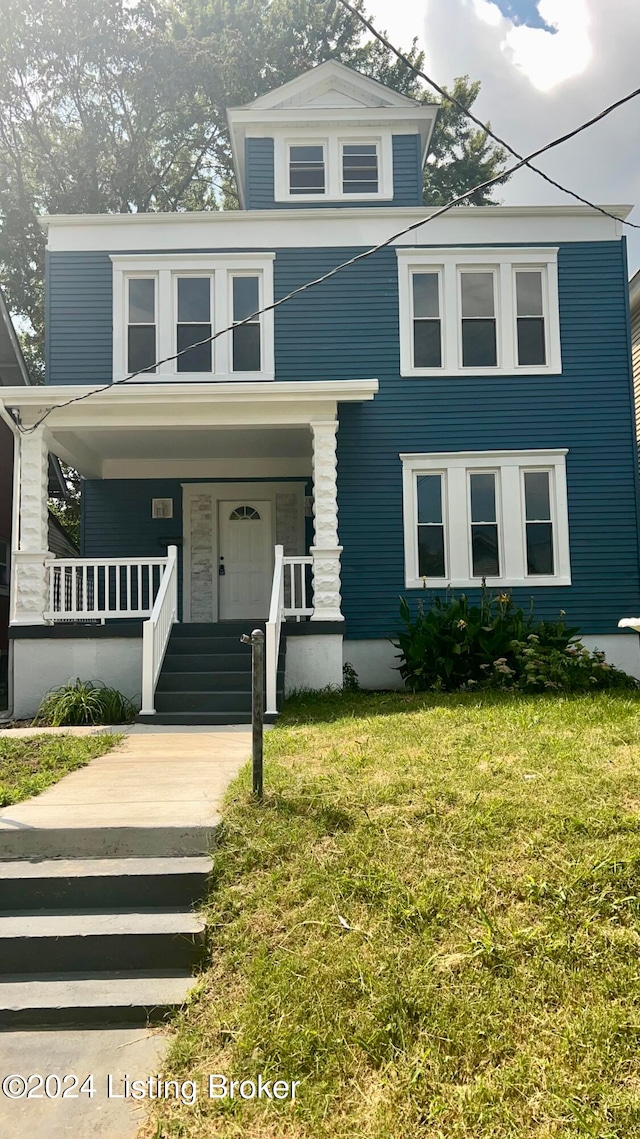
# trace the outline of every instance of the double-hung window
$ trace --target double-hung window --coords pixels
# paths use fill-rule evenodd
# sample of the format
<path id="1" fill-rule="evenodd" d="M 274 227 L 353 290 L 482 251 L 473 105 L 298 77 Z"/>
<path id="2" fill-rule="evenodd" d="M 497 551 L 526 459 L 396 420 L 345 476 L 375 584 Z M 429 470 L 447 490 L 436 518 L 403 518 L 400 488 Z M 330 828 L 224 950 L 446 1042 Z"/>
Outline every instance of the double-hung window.
<path id="1" fill-rule="evenodd" d="M 545 451 L 458 452 L 402 455 L 403 473 L 406 586 L 413 589 L 422 585 L 470 587 L 485 580 L 495 587 L 525 585 L 565 585 L 571 583 L 565 460 L 565 450 Z"/>
<path id="2" fill-rule="evenodd" d="M 274 378 L 274 357 L 273 282 L 274 254 L 261 253 L 112 256 L 113 274 L 114 380 L 120 380 L 135 372 L 148 381 L 201 379 Z"/>
<path id="3" fill-rule="evenodd" d="M 145 371 L 156 372 L 157 348 L 156 302 L 157 282 L 156 276 L 145 276 L 131 275 L 127 282 L 127 357 L 126 368 L 128 373 Z"/>
<path id="4" fill-rule="evenodd" d="M 377 194 L 379 189 L 379 159 L 377 143 L 342 143 L 342 190 L 345 195 L 352 195 L 363 196 L 371 194 Z"/>
<path id="5" fill-rule="evenodd" d="M 177 295 L 176 299 L 177 315 L 176 340 L 177 372 L 212 372 L 212 344 L 211 287 L 212 281 L 210 276 L 186 276 L 178 275 L 176 279 Z"/>
<path id="6" fill-rule="evenodd" d="M 557 248 L 441 248 L 397 249 L 401 375 L 437 377 L 464 376 L 514 376 L 520 373 L 557 374 L 562 371 L 559 317 Z"/>
<path id="7" fill-rule="evenodd" d="M 325 144 L 320 143 L 311 145 L 291 145 L 289 149 L 289 192 L 291 196 L 310 195 L 324 195 L 326 187 L 326 173 Z"/>

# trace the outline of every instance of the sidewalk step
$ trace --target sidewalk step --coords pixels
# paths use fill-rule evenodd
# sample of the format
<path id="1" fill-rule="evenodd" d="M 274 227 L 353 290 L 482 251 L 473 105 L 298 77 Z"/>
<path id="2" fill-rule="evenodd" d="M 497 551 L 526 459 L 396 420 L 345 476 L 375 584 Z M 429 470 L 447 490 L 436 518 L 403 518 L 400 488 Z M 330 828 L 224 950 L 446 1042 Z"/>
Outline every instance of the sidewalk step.
<path id="1" fill-rule="evenodd" d="M 0 1023 L 3 1028 L 47 1027 L 60 1025 L 146 1023 L 160 1020 L 183 1003 L 196 981 L 187 970 L 178 970 L 159 972 L 145 970 L 138 972 L 93 972 L 32 974 L 27 977 L 16 974 L 0 975 Z"/>
<path id="2" fill-rule="evenodd" d="M 3 825 L 5 818 L 12 818 L 8 808 L 0 820 L 0 849 L 5 860 L 77 858 L 99 859 L 106 858 L 152 858 L 206 855 L 215 845 L 218 824 L 214 816 L 206 825 L 90 826 L 49 826 L 44 820 L 41 826 L 17 827 Z M 151 723 L 164 722 L 157 716 L 146 718 Z M 228 718 L 224 716 L 222 722 L 229 723 Z M 186 723 L 191 721 L 183 719 L 177 722 Z"/>
<path id="3" fill-rule="evenodd" d="M 136 722 L 160 725 L 181 725 L 185 726 L 212 725 L 224 726 L 229 725 L 249 725 L 251 721 L 251 713 L 250 711 L 233 713 L 219 712 L 159 712 L 154 715 L 137 714 Z M 269 721 L 265 715 L 265 723 Z"/>
<path id="4" fill-rule="evenodd" d="M 206 856 L 191 857 L 121 858 L 103 859 L 85 858 L 69 859 L 0 861 L 0 910 L 14 911 L 63 908 L 92 909 L 151 907 L 183 907 L 198 902 L 204 895 L 212 861 Z"/>
<path id="5" fill-rule="evenodd" d="M 47 910 L 14 912 L 0 915 L 0 961 L 6 973 L 40 973 L 44 971 L 166 969 L 186 969 L 197 964 L 204 950 L 205 924 L 199 916 L 183 909 L 150 909 L 108 911 L 90 910 L 83 911 Z"/>

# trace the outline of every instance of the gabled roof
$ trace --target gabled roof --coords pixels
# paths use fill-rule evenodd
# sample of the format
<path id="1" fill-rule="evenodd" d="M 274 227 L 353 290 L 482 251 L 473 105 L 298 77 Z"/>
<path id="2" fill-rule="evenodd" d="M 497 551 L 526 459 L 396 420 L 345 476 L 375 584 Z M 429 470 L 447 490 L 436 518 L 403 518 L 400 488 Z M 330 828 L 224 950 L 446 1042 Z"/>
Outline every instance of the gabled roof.
<path id="1" fill-rule="evenodd" d="M 335 60 L 329 60 L 315 67 L 302 75 L 259 97 L 245 106 L 257 109 L 282 109 L 292 107 L 365 107 L 369 108 L 386 107 L 418 107 L 422 104 Z"/>
<path id="2" fill-rule="evenodd" d="M 422 103 L 399 93 L 379 82 L 335 60 L 330 60 L 243 106 L 229 108 L 227 113 L 237 179 L 242 202 L 244 190 L 245 139 L 249 130 L 267 134 L 270 127 L 331 127 L 337 125 L 341 128 L 390 126 L 400 132 L 417 134 L 421 136 L 423 164 L 426 158 L 438 111 L 436 103 Z"/>

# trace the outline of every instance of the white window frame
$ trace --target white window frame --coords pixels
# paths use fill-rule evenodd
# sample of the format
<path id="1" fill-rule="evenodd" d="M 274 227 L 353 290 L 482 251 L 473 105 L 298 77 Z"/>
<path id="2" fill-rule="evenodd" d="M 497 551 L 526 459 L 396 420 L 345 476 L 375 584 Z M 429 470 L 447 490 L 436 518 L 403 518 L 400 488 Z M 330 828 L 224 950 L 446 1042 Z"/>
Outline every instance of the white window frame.
<path id="1" fill-rule="evenodd" d="M 399 300 L 400 372 L 403 377 L 428 377 L 439 378 L 455 376 L 474 377 L 560 374 L 562 370 L 558 280 L 558 247 L 479 248 L 397 249 Z M 460 276 L 465 270 L 494 272 L 495 278 L 496 329 L 497 341 L 497 367 L 462 367 L 462 318 L 460 288 Z M 442 365 L 438 368 L 419 368 L 414 365 L 413 346 L 413 329 L 412 274 L 421 271 L 426 273 L 438 271 L 441 275 L 441 303 Z M 542 271 L 542 280 L 547 364 L 522 366 L 518 362 L 515 274 L 518 269 Z"/>
<path id="2" fill-rule="evenodd" d="M 124 331 L 124 344 L 123 348 L 124 368 L 128 368 L 128 327 L 139 327 L 142 325 L 131 324 L 129 318 L 129 281 L 133 279 L 154 279 L 154 316 L 155 338 L 155 359 L 159 360 L 159 281 L 157 271 L 136 271 L 128 273 L 123 285 Z M 148 374 L 151 379 L 157 375 L 157 371 Z"/>
<path id="3" fill-rule="evenodd" d="M 370 199 L 374 200 L 379 198 L 382 178 L 382 165 L 381 142 L 380 137 L 366 138 L 343 138 L 339 139 L 339 158 L 340 190 L 344 200 L 366 201 Z M 374 192 L 363 194 L 344 193 L 344 147 L 351 145 L 368 145 L 375 146 L 376 152 L 378 183 L 378 190 Z"/>
<path id="4" fill-rule="evenodd" d="M 328 137 L 326 130 L 315 132 L 290 130 L 286 132 L 275 132 L 274 143 L 274 192 L 276 201 L 294 203 L 382 201 L 394 199 L 392 130 L 355 129 L 351 128 Z M 342 164 L 343 145 L 363 143 L 376 144 L 378 154 L 378 192 L 358 195 L 343 192 Z M 325 192 L 321 194 L 290 194 L 289 169 L 290 147 L 300 145 L 323 145 L 325 157 Z"/>
<path id="5" fill-rule="evenodd" d="M 213 333 L 213 311 L 215 311 L 215 273 L 197 270 L 192 271 L 172 272 L 173 336 L 173 354 L 178 352 L 178 299 L 178 279 L 189 278 L 210 279 L 210 321 Z M 216 369 L 216 348 L 219 341 L 212 341 L 211 350 L 212 374 Z M 178 360 L 174 364 L 176 375 L 180 378 L 186 373 L 178 372 Z M 200 376 L 210 374 L 206 372 L 198 372 Z"/>
<path id="6" fill-rule="evenodd" d="M 571 577 L 566 469 L 567 449 L 548 450 L 402 454 L 404 543 L 406 588 L 469 588 L 481 586 L 481 578 L 472 576 L 469 473 L 496 473 L 496 507 L 499 541 L 501 576 L 487 578 L 488 587 L 541 587 L 571 585 Z M 550 473 L 550 495 L 554 545 L 554 575 L 527 574 L 526 543 L 526 521 L 524 497 L 524 472 L 545 471 Z M 417 477 L 426 474 L 440 474 L 443 479 L 443 507 L 446 578 L 423 578 L 419 575 Z"/>
<path id="7" fill-rule="evenodd" d="M 112 255 L 113 283 L 113 378 L 115 383 L 127 377 L 127 302 L 128 298 L 127 281 L 130 276 L 156 276 L 156 337 L 158 361 L 176 353 L 177 320 L 177 292 L 176 277 L 181 276 L 210 276 L 212 280 L 211 298 L 214 335 L 230 327 L 232 276 L 241 274 L 259 277 L 260 307 L 265 308 L 273 304 L 273 265 L 276 253 L 262 253 L 153 255 Z M 156 372 L 136 376 L 136 382 L 194 382 L 209 378 L 214 381 L 273 379 L 275 374 L 274 315 L 272 310 L 261 313 L 261 372 L 234 372 L 232 366 L 232 332 L 221 336 L 212 343 L 212 372 L 178 372 L 175 359 L 159 365 Z"/>

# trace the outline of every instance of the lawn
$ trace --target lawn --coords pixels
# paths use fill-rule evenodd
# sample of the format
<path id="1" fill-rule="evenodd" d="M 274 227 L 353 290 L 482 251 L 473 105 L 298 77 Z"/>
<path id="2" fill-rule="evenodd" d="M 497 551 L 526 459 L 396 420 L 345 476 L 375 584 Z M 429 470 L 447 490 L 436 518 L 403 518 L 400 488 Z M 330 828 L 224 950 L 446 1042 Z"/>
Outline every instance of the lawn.
<path id="1" fill-rule="evenodd" d="M 640 699 L 634 696 L 354 695 L 289 703 L 276 729 L 266 737 L 265 804 L 252 803 L 246 771 L 229 795 L 209 908 L 211 938 L 209 964 L 198 995 L 181 1015 L 164 1074 L 199 1081 L 196 1106 L 157 1104 L 143 1135 L 189 1139 L 518 1139 L 557 1137 L 627 1138 L 640 1134 Z M 258 1075 L 301 1081 L 296 1102 L 208 1101 L 204 1091 L 207 1072 L 251 1079 Z"/>
<path id="2" fill-rule="evenodd" d="M 107 752 L 119 742 L 121 736 L 105 734 L 79 737 L 68 735 L 51 735 L 44 734 L 31 737 L 13 738 L 6 736 L 0 738 L 0 807 L 6 807 L 41 792 L 58 781 L 65 775 L 87 764 L 92 759 Z"/>

